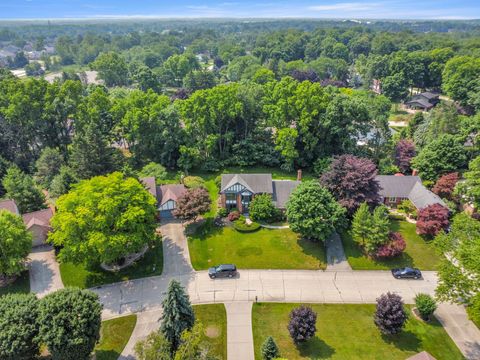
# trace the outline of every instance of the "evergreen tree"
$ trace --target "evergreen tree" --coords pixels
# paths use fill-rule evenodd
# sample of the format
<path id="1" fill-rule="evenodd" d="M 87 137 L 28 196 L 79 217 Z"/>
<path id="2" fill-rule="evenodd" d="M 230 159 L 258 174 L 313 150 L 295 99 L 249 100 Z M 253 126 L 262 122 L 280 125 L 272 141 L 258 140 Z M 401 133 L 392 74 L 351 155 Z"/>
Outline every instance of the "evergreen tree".
<path id="1" fill-rule="evenodd" d="M 264 360 L 271 360 L 279 357 L 279 350 L 274 340 L 271 336 L 269 336 L 262 345 L 261 352 L 262 350 L 262 356 Z"/>
<path id="2" fill-rule="evenodd" d="M 352 230 L 353 236 L 355 240 L 361 239 L 362 246 L 365 246 L 365 241 L 369 236 L 371 232 L 372 224 L 372 216 L 369 209 L 368 204 L 365 202 L 360 205 L 360 206 L 354 215 L 352 223 Z"/>
<path id="3" fill-rule="evenodd" d="M 49 148 L 45 148 L 42 152 L 39 159 L 37 160 L 35 165 L 37 170 L 35 174 L 35 178 L 36 182 L 44 188 L 49 188 L 52 181 L 54 177 L 58 174 L 63 163 L 63 157 L 57 149 Z"/>
<path id="4" fill-rule="evenodd" d="M 373 253 L 380 246 L 384 244 L 388 241 L 389 230 L 389 226 L 390 222 L 388 216 L 388 211 L 385 206 L 379 206 L 374 210 L 372 218 L 372 231 L 367 242 L 366 247 L 368 253 Z"/>
<path id="5" fill-rule="evenodd" d="M 162 304 L 163 308 L 162 323 L 160 328 L 166 339 L 170 342 L 172 355 L 176 352 L 180 344 L 181 336 L 184 331 L 192 329 L 195 322 L 195 316 L 187 294 L 179 282 L 175 280 L 171 280 L 167 291 L 167 295 Z"/>
<path id="6" fill-rule="evenodd" d="M 56 198 L 60 196 L 69 192 L 73 184 L 77 182 L 76 176 L 72 168 L 68 166 L 64 165 L 60 168 L 60 171 L 53 179 L 50 184 L 49 193 L 50 197 Z"/>
<path id="7" fill-rule="evenodd" d="M 12 166 L 8 170 L 2 182 L 8 196 L 15 201 L 19 209 L 22 214 L 31 212 L 46 208 L 44 195 L 35 185 L 32 177 L 24 173 L 16 166 Z"/>

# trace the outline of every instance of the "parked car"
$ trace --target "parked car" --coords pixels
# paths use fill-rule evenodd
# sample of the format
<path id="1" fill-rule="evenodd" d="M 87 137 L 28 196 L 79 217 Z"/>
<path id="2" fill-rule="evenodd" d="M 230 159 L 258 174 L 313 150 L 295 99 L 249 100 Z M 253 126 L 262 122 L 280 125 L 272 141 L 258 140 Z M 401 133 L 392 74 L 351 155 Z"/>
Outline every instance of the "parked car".
<path id="1" fill-rule="evenodd" d="M 226 277 L 230 278 L 234 277 L 237 273 L 237 270 L 235 265 L 231 264 L 223 264 L 221 265 L 209 268 L 208 273 L 208 274 L 211 279 L 218 278 Z"/>
<path id="2" fill-rule="evenodd" d="M 404 268 L 399 268 L 393 269 L 391 270 L 392 274 L 396 279 L 407 278 L 419 279 L 423 277 L 420 270 L 416 268 L 412 268 L 406 267 Z"/>

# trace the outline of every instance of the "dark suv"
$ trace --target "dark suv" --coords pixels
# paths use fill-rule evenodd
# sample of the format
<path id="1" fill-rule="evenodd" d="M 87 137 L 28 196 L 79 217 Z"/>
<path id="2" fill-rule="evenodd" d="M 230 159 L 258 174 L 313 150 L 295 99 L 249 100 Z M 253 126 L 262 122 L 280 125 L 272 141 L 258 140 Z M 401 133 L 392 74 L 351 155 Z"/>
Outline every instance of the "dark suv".
<path id="1" fill-rule="evenodd" d="M 237 273 L 237 270 L 235 265 L 231 264 L 223 264 L 218 266 L 209 268 L 208 273 L 208 274 L 211 279 L 218 278 L 226 277 L 230 278 L 234 277 Z"/>
<path id="2" fill-rule="evenodd" d="M 415 268 L 414 268 L 404 267 L 406 268 L 402 268 L 392 269 L 391 271 L 393 276 L 397 279 L 406 278 L 421 279 L 422 275 L 419 269 Z"/>

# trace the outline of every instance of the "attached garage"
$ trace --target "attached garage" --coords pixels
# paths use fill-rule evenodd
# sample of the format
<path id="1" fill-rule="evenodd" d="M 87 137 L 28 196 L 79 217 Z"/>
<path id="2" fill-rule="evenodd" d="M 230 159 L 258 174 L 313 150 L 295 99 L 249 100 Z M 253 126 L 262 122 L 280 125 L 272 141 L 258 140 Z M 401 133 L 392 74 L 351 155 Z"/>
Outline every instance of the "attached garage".
<path id="1" fill-rule="evenodd" d="M 53 215 L 53 212 L 50 208 L 26 214 L 25 213 L 22 217 L 25 224 L 28 230 L 32 233 L 33 240 L 32 247 L 41 246 L 46 244 L 46 240 L 48 236 L 49 231 L 51 231 L 50 220 Z"/>

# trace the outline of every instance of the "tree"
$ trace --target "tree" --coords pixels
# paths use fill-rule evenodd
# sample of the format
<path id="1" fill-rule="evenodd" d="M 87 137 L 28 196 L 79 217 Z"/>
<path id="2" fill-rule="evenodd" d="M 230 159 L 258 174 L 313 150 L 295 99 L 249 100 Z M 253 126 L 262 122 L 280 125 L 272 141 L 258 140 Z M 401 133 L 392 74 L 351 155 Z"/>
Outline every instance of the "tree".
<path id="1" fill-rule="evenodd" d="M 468 56 L 457 56 L 450 59 L 445 65 L 442 75 L 442 87 L 446 94 L 463 105 L 468 105 L 471 94 L 472 95 L 476 92 L 478 84 L 478 79 L 480 75 L 480 59 Z"/>
<path id="2" fill-rule="evenodd" d="M 195 322 L 195 315 L 188 296 L 179 282 L 175 280 L 171 280 L 168 287 L 167 294 L 162 303 L 163 311 L 161 327 L 161 331 L 170 344 L 170 348 L 172 356 L 177 350 L 181 343 L 181 336 L 184 331 L 192 329 Z"/>
<path id="3" fill-rule="evenodd" d="M 139 360 L 171 360 L 170 344 L 161 331 L 156 331 L 149 334 L 147 338 L 136 343 L 134 350 Z"/>
<path id="4" fill-rule="evenodd" d="M 404 308 L 404 304 L 402 299 L 399 295 L 388 292 L 388 293 L 381 295 L 377 300 L 376 309 L 374 317 L 374 322 L 381 332 L 386 335 L 394 335 L 399 333 L 404 326 L 408 316 Z"/>
<path id="5" fill-rule="evenodd" d="M 415 157 L 416 153 L 415 146 L 412 140 L 402 139 L 397 144 L 395 148 L 395 164 L 400 170 L 404 174 L 411 172 L 411 160 Z"/>
<path id="6" fill-rule="evenodd" d="M 106 52 L 99 55 L 91 65 L 93 69 L 98 71 L 99 77 L 105 81 L 105 85 L 109 87 L 116 86 L 122 86 L 128 84 L 128 68 L 126 63 L 124 59 L 118 53 L 112 52 Z"/>
<path id="7" fill-rule="evenodd" d="M 39 159 L 35 162 L 36 169 L 35 178 L 36 182 L 44 188 L 48 190 L 53 179 L 60 171 L 60 169 L 64 162 L 62 156 L 58 150 L 50 148 L 45 148 L 41 153 Z"/>
<path id="8" fill-rule="evenodd" d="M 431 142 L 424 147 L 412 161 L 412 165 L 418 170 L 423 180 L 428 180 L 435 181 L 440 175 L 458 170 L 464 166 L 466 162 L 465 150 L 462 143 L 453 136 L 446 134 Z"/>
<path id="9" fill-rule="evenodd" d="M 328 190 L 315 181 L 307 181 L 298 185 L 291 195 L 286 206 L 286 213 L 292 231 L 300 233 L 304 238 L 321 241 L 325 241 L 337 228 L 341 226 L 345 215 L 345 209 L 338 204 Z"/>
<path id="10" fill-rule="evenodd" d="M 408 81 L 403 73 L 395 73 L 394 75 L 388 76 L 383 79 L 381 84 L 382 88 L 382 93 L 390 99 L 396 102 L 401 101 L 406 99 L 408 95 L 408 85 L 409 87 Z"/>
<path id="11" fill-rule="evenodd" d="M 418 311 L 422 319 L 428 321 L 435 310 L 436 310 L 437 306 L 436 302 L 433 297 L 427 294 L 421 293 L 420 293 L 415 296 L 415 304 Z"/>
<path id="12" fill-rule="evenodd" d="M 184 87 L 188 90 L 193 92 L 199 90 L 211 88 L 216 85 L 216 81 L 214 73 L 210 71 L 206 70 L 197 70 L 189 73 L 185 76 L 183 83 Z"/>
<path id="13" fill-rule="evenodd" d="M 374 211 L 371 220 L 371 230 L 369 235 L 366 240 L 365 245 L 365 249 L 368 254 L 375 254 L 375 253 L 379 247 L 387 243 L 389 238 L 389 225 L 388 210 L 384 205 L 376 207 Z"/>
<path id="14" fill-rule="evenodd" d="M 388 238 L 388 242 L 384 244 L 379 246 L 376 251 L 375 256 L 378 258 L 390 258 L 398 256 L 402 254 L 406 247 L 406 243 L 401 233 L 397 232 L 390 232 Z"/>
<path id="15" fill-rule="evenodd" d="M 299 156 L 299 154 L 295 147 L 298 136 L 298 130 L 291 128 L 284 128 L 279 130 L 275 140 L 276 145 L 275 149 L 280 152 L 285 160 L 282 165 L 282 169 L 289 171 L 293 170 L 295 162 Z"/>
<path id="16" fill-rule="evenodd" d="M 161 165 L 154 162 L 150 162 L 142 168 L 142 169 L 138 174 L 139 177 L 154 177 L 157 182 L 161 182 L 161 180 L 164 180 L 167 176 L 167 172 L 164 166 Z"/>
<path id="17" fill-rule="evenodd" d="M 182 334 L 181 339 L 181 343 L 177 350 L 175 354 L 174 360 L 216 360 L 217 358 L 212 355 L 208 343 L 204 343 L 204 327 L 197 321 L 191 330 L 185 330 Z"/>
<path id="18" fill-rule="evenodd" d="M 254 197 L 249 206 L 249 215 L 253 221 L 257 221 L 271 222 L 278 218 L 279 213 L 278 209 L 274 205 L 270 194 L 259 194 Z"/>
<path id="19" fill-rule="evenodd" d="M 6 277 L 18 275 L 25 270 L 26 259 L 32 248 L 32 234 L 27 230 L 22 218 L 17 215 L 13 214 L 6 210 L 0 209 L 0 230 L 2 235 L 0 237 L 0 247 L 1 251 L 0 262 L 0 277 Z"/>
<path id="20" fill-rule="evenodd" d="M 421 125 L 425 120 L 422 112 L 419 111 L 414 114 L 413 118 L 409 121 L 408 126 L 408 133 L 410 138 L 413 138 L 414 134 L 420 124 Z"/>
<path id="21" fill-rule="evenodd" d="M 12 359 L 26 360 L 34 358 L 39 352 L 37 315 L 38 317 L 38 300 L 34 294 L 7 294 L 2 297 L 0 303 L 0 326 L 2 330 L 0 333 L 0 357 L 3 359 Z"/>
<path id="22" fill-rule="evenodd" d="M 106 176 L 100 176 L 87 180 L 82 181 L 67 194 L 60 197 L 57 201 L 57 211 L 51 221 L 53 231 L 49 236 L 49 241 L 56 246 L 62 246 L 59 255 L 60 259 L 78 264 L 86 262 L 90 264 L 115 263 L 128 254 L 137 252 L 154 240 L 156 224 L 156 201 L 136 179 L 130 178 L 125 179 L 121 173 L 116 172 Z"/>
<path id="23" fill-rule="evenodd" d="M 357 208 L 364 202 L 371 206 L 378 204 L 380 200 L 378 195 L 379 189 L 379 183 L 375 178 L 377 174 L 377 170 L 375 165 L 371 160 L 350 155 L 342 155 L 335 158 L 330 166 L 330 170 L 321 177 L 321 182 L 335 197 L 340 204 L 347 209 L 349 215 L 353 215 Z"/>
<path id="24" fill-rule="evenodd" d="M 468 170 L 464 174 L 465 181 L 458 184 L 455 190 L 456 193 L 466 197 L 467 200 L 472 202 L 475 206 L 476 209 L 480 208 L 480 156 L 478 156 L 469 163 Z"/>
<path id="25" fill-rule="evenodd" d="M 305 342 L 315 335 L 316 330 L 316 326 L 317 314 L 313 311 L 311 307 L 306 306 L 302 305 L 302 306 L 293 309 L 290 313 L 290 320 L 288 326 L 288 330 L 292 339 L 296 345 Z"/>
<path id="26" fill-rule="evenodd" d="M 453 193 L 456 185 L 459 179 L 459 174 L 455 172 L 453 173 L 445 174 L 439 178 L 432 189 L 433 192 L 443 198 L 451 199 Z"/>
<path id="27" fill-rule="evenodd" d="M 439 204 L 433 204 L 421 209 L 420 209 L 418 213 L 418 217 L 416 225 L 417 233 L 429 237 L 433 237 L 437 235 L 441 230 L 445 230 L 449 224 L 449 209 Z"/>
<path id="28" fill-rule="evenodd" d="M 47 295 L 40 301 L 38 322 L 41 342 L 46 345 L 54 360 L 88 360 L 100 336 L 101 316 L 102 306 L 97 295 L 91 291 L 74 288 L 66 288 Z"/>
<path id="29" fill-rule="evenodd" d="M 183 220 L 191 220 L 195 221 L 199 215 L 203 214 L 209 211 L 211 203 L 210 197 L 208 192 L 204 187 L 195 188 L 189 189 L 178 199 L 176 209 L 173 210 L 173 215 Z"/>
<path id="30" fill-rule="evenodd" d="M 480 293 L 480 260 L 478 256 L 480 253 L 480 221 L 474 219 L 464 213 L 454 216 L 450 231 L 447 233 L 442 232 L 435 238 L 434 242 L 436 246 L 444 255 L 438 272 L 439 282 L 436 292 L 437 297 L 439 301 L 449 301 L 459 303 L 465 303 L 472 305 L 476 295 Z"/>
<path id="31" fill-rule="evenodd" d="M 50 197 L 56 198 L 60 196 L 69 192 L 73 184 L 77 182 L 76 174 L 71 167 L 64 165 L 60 169 L 59 173 L 52 179 L 49 189 L 49 193 Z"/>
<path id="32" fill-rule="evenodd" d="M 261 352 L 262 350 L 262 356 L 264 360 L 272 360 L 279 357 L 279 350 L 277 345 L 274 340 L 271 336 L 268 336 L 267 338 L 262 345 Z"/>
<path id="33" fill-rule="evenodd" d="M 368 204 L 365 202 L 360 205 L 360 206 L 355 213 L 353 217 L 352 224 L 352 233 L 355 240 L 360 239 L 362 246 L 365 246 L 366 240 L 370 236 L 371 232 L 372 224 L 372 218 Z"/>
<path id="34" fill-rule="evenodd" d="M 24 173 L 16 166 L 12 166 L 7 171 L 2 183 L 9 197 L 15 201 L 19 209 L 22 214 L 31 212 L 46 208 L 45 202 L 46 200 L 43 194 L 35 185 L 32 177 Z"/>

